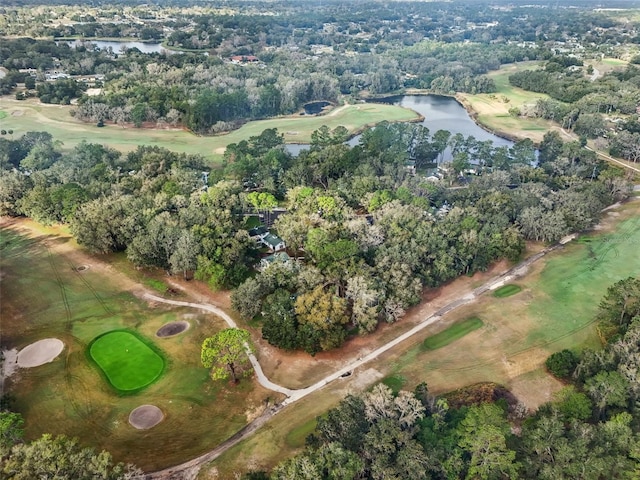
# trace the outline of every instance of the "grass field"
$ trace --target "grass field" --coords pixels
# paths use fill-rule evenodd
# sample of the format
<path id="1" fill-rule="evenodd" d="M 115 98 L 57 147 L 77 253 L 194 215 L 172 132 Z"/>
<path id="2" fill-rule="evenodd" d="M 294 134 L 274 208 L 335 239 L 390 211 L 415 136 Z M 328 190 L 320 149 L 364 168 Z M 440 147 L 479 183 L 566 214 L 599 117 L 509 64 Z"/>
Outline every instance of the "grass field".
<path id="1" fill-rule="evenodd" d="M 529 138 L 535 142 L 540 142 L 546 132 L 556 126 L 553 122 L 543 119 L 519 117 L 514 117 L 509 114 L 509 109 L 515 107 L 522 110 L 535 104 L 538 99 L 548 99 L 549 95 L 524 90 L 513 86 L 509 83 L 508 76 L 520 71 L 539 68 L 539 62 L 530 61 L 504 65 L 498 70 L 486 74 L 494 81 L 497 91 L 493 94 L 458 94 L 463 103 L 476 113 L 476 120 L 488 129 L 512 138 Z M 619 59 L 605 58 L 600 61 L 588 62 L 602 75 L 615 69 L 620 69 L 626 66 L 627 62 Z"/>
<path id="2" fill-rule="evenodd" d="M 94 340 L 89 346 L 89 353 L 91 357 L 104 373 L 109 382 L 118 392 L 126 394 L 137 392 L 148 386 L 160 377 L 165 367 L 164 359 L 134 333 L 127 331 L 113 331 L 102 335 Z"/>
<path id="3" fill-rule="evenodd" d="M 482 327 L 484 324 L 480 318 L 476 317 L 471 317 L 455 324 L 443 331 L 424 340 L 423 345 L 424 349 L 429 350 L 435 350 L 443 347 L 463 337 L 469 333 Z"/>
<path id="4" fill-rule="evenodd" d="M 26 101 L 13 100 L 5 96 L 0 98 L 0 110 L 9 114 L 0 124 L 1 128 L 14 130 L 13 137 L 18 137 L 28 131 L 46 131 L 52 134 L 55 140 L 61 141 L 65 148 L 71 148 L 83 141 L 104 144 L 122 151 L 132 151 L 140 145 L 153 145 L 167 148 L 174 151 L 202 155 L 215 162 L 220 161 L 226 146 L 259 134 L 266 129 L 275 128 L 284 135 L 286 143 L 310 143 L 311 133 L 323 125 L 333 128 L 343 125 L 352 133 L 358 132 L 368 125 L 373 125 L 383 121 L 410 121 L 418 118 L 416 112 L 393 105 L 371 104 L 348 105 L 336 108 L 328 114 L 321 116 L 291 116 L 251 122 L 228 134 L 216 136 L 197 136 L 187 131 L 175 129 L 149 129 L 123 128 L 114 124 L 99 128 L 95 125 L 79 122 L 70 115 L 72 106 L 47 105 L 38 103 L 34 100 Z"/>
<path id="5" fill-rule="evenodd" d="M 227 325 L 216 317 L 193 309 L 158 306 L 152 308 L 139 298 L 140 286 L 121 273 L 119 264 L 105 264 L 97 258 L 84 255 L 64 229 L 41 227 L 29 220 L 9 221 L 3 218 L 0 222 L 0 308 L 2 348 L 21 348 L 39 339 L 51 337 L 58 338 L 65 343 L 65 354 L 51 363 L 35 368 L 22 370 L 5 383 L 6 392 L 15 398 L 14 407 L 26 417 L 26 438 L 33 439 L 44 433 L 63 434 L 79 438 L 80 444 L 110 451 L 118 461 L 131 461 L 148 471 L 176 464 L 210 450 L 234 433 L 263 408 L 267 399 L 278 400 L 278 395 L 265 390 L 250 379 L 243 380 L 236 386 L 223 382 L 213 382 L 200 362 L 200 347 L 203 340 Z M 87 348 L 94 339 L 113 330 L 128 330 L 154 342 L 162 352 L 167 366 L 160 379 L 135 395 L 120 396 L 107 382 L 87 355 Z M 142 404 L 154 404 L 165 412 L 165 420 L 151 430 L 139 431 L 128 425 L 129 412 Z M 187 320 L 192 327 L 176 337 L 161 339 L 155 337 L 156 331 L 167 322 Z M 138 276 L 142 273 L 131 268 Z"/>
<path id="6" fill-rule="evenodd" d="M 522 108 L 527 105 L 533 105 L 540 98 L 550 98 L 545 94 L 531 92 L 512 86 L 507 77 L 519 71 L 538 68 L 538 62 L 522 62 L 502 66 L 499 71 L 490 72 L 487 76 L 493 79 L 496 86 L 497 92 L 493 94 L 461 94 L 462 99 L 477 115 L 477 121 L 493 131 L 500 132 L 512 137 L 525 138 L 530 138 L 535 142 L 541 141 L 544 133 L 552 127 L 552 122 L 541 119 L 514 117 L 509 114 L 509 109 L 513 107 Z"/>
<path id="7" fill-rule="evenodd" d="M 503 298 L 511 296 L 516 294 L 522 291 L 522 289 L 520 286 L 513 284 L 508 284 L 510 285 L 505 285 L 499 288 L 494 291 L 493 296 L 497 298 Z"/>

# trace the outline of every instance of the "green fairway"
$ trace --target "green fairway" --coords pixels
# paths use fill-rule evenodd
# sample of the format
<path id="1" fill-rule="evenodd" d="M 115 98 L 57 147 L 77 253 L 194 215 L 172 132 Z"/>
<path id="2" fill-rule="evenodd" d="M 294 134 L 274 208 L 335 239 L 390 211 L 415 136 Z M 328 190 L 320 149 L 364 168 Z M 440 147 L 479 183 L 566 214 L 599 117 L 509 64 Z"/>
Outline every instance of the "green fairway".
<path id="1" fill-rule="evenodd" d="M 214 136 L 198 136 L 188 131 L 179 129 L 149 129 L 125 128 L 115 125 L 109 125 L 100 128 L 93 124 L 80 122 L 71 116 L 72 107 L 68 106 L 40 104 L 35 101 L 19 101 L 0 96 L 0 110 L 7 112 L 10 116 L 1 123 L 4 129 L 13 129 L 15 138 L 29 131 L 47 131 L 66 148 L 71 148 L 83 141 L 103 144 L 124 152 L 135 150 L 140 145 L 150 145 L 162 147 L 178 152 L 203 155 L 210 160 L 220 162 L 226 146 L 258 135 L 266 129 L 275 128 L 284 135 L 285 143 L 310 143 L 312 132 L 324 125 L 334 128 L 341 125 L 347 128 L 351 134 L 358 132 L 367 126 L 372 126 L 383 121 L 410 121 L 418 119 L 419 115 L 411 110 L 392 105 L 376 104 L 360 104 L 337 107 L 326 115 L 316 116 L 291 116 L 248 122 L 240 128 L 227 134 Z"/>
<path id="2" fill-rule="evenodd" d="M 455 324 L 441 332 L 426 339 L 423 343 L 423 347 L 427 350 L 434 350 L 445 346 L 463 337 L 469 333 L 482 327 L 484 324 L 480 318 L 474 317 L 463 320 Z"/>
<path id="3" fill-rule="evenodd" d="M 113 387 L 121 393 L 131 393 L 136 392 L 149 385 L 159 378 L 164 369 L 164 359 L 133 333 L 126 331 L 113 331 L 99 337 L 91 343 L 89 350 L 91 357 L 102 370 Z"/>
<path id="4" fill-rule="evenodd" d="M 508 284 L 510 285 L 505 285 L 495 290 L 493 296 L 497 298 L 505 298 L 520 292 L 523 289 L 519 286 L 514 284 Z"/>

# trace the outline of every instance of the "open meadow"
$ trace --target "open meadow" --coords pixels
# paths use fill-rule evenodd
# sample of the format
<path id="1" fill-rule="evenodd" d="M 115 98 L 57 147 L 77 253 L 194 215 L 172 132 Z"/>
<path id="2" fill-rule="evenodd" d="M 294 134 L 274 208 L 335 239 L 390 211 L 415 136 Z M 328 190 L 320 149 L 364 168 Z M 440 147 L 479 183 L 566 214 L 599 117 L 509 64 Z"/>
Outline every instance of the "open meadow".
<path id="1" fill-rule="evenodd" d="M 284 135 L 286 143 L 310 143 L 312 132 L 324 125 L 334 128 L 341 125 L 354 134 L 368 126 L 372 126 L 385 120 L 389 122 L 418 120 L 419 116 L 415 112 L 398 106 L 379 104 L 360 104 L 337 107 L 325 115 L 315 116 L 289 116 L 249 122 L 238 129 L 227 134 L 215 136 L 198 136 L 181 129 L 133 128 L 109 124 L 104 127 L 78 121 L 69 114 L 74 106 L 68 106 L 41 104 L 38 100 L 18 101 L 6 97 L 0 97 L 0 128 L 13 131 L 13 137 L 17 138 L 28 131 L 45 131 L 53 135 L 54 139 L 62 142 L 64 148 L 71 148 L 84 141 L 103 144 L 124 152 L 135 150 L 140 144 L 163 147 L 173 151 L 202 155 L 214 163 L 220 162 L 226 146 L 258 135 L 266 129 L 275 128 Z"/>
<path id="2" fill-rule="evenodd" d="M 41 227 L 27 220 L 7 221 L 0 225 L 0 273 L 2 292 L 0 315 L 2 319 L 2 349 L 22 348 L 42 338 L 59 338 L 65 345 L 63 353 L 52 362 L 38 367 L 20 369 L 5 381 L 5 390 L 14 399 L 13 407 L 25 417 L 27 439 L 34 439 L 43 433 L 64 434 L 79 438 L 81 444 L 111 451 L 118 461 L 131 461 L 148 472 L 179 463 L 211 449 L 234 433 L 262 410 L 268 397 L 273 401 L 278 398 L 251 380 L 245 380 L 235 387 L 223 381 L 213 382 L 200 363 L 200 346 L 203 340 L 226 326 L 220 318 L 192 309 L 149 305 L 138 297 L 144 290 L 110 265 L 83 253 L 67 233 L 58 229 Z M 132 409 L 145 404 L 157 405 L 164 414 L 164 421 L 149 430 L 136 430 L 127 421 Z M 111 362 L 116 354 L 125 363 L 134 353 L 132 348 L 138 349 L 146 366 L 155 361 L 155 369 L 119 369 Z M 155 335 L 159 328 L 172 321 L 188 321 L 191 328 L 175 336 L 160 338 Z M 127 332 L 127 346 L 119 339 L 89 353 L 88 348 L 95 339 L 116 339 L 108 336 Z M 108 352 L 111 348 L 123 347 L 130 352 Z M 106 370 L 101 372 L 90 355 Z M 109 384 L 106 375 L 116 387 Z"/>

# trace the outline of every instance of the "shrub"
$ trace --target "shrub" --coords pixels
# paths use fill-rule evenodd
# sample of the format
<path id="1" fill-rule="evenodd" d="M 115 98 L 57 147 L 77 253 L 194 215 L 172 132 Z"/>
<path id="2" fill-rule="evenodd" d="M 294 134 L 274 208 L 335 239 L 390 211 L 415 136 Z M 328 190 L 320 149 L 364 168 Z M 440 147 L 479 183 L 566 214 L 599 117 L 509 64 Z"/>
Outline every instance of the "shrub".
<path id="1" fill-rule="evenodd" d="M 579 361 L 578 356 L 570 350 L 565 349 L 555 353 L 548 357 L 545 363 L 546 367 L 550 373 L 559 378 L 565 379 L 570 377 L 574 371 Z"/>

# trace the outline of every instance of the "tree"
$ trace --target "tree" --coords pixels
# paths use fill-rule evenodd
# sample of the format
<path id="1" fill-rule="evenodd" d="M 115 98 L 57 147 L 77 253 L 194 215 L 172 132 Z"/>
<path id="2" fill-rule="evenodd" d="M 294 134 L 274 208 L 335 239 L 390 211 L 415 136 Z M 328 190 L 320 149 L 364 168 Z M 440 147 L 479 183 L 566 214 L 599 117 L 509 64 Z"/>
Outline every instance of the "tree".
<path id="1" fill-rule="evenodd" d="M 249 367 L 250 363 L 248 355 L 253 350 L 250 344 L 250 334 L 245 330 L 234 328 L 229 328 L 223 330 L 211 337 L 206 338 L 202 344 L 201 359 L 203 366 L 211 369 L 210 375 L 213 380 L 221 380 L 226 379 L 230 376 L 234 383 L 238 383 L 240 375 L 250 373 Z"/>
<path id="2" fill-rule="evenodd" d="M 502 410 L 496 404 L 484 404 L 470 408 L 465 418 L 461 423 L 459 429 L 460 437 L 459 446 L 470 452 L 471 457 L 466 479 L 492 479 L 517 478 L 517 466 L 514 462 L 515 458 L 515 452 L 509 449 L 506 444 L 506 436 L 510 430 L 509 425 L 505 418 Z"/>
<path id="3" fill-rule="evenodd" d="M 54 437 L 46 433 L 40 438 L 32 442 L 15 445 L 7 458 L 3 459 L 2 468 L 3 478 L 18 480 L 45 479 L 110 480 L 122 480 L 135 478 L 143 473 L 132 465 L 113 464 L 111 455 L 106 450 L 96 454 L 91 448 L 81 448 L 76 439 L 71 439 L 65 436 Z"/>
<path id="4" fill-rule="evenodd" d="M 22 440 L 24 431 L 23 430 L 24 421 L 21 415 L 17 413 L 9 412 L 0 412 L 0 458 L 2 458 L 7 451 L 14 445 Z"/>
<path id="5" fill-rule="evenodd" d="M 310 327 L 322 335 L 319 342 L 322 349 L 326 350 L 340 346 L 344 341 L 346 334 L 344 327 L 349 319 L 346 313 L 346 300 L 338 297 L 330 292 L 325 292 L 322 286 L 319 286 L 310 292 L 304 293 L 298 297 L 295 303 L 295 311 L 298 317 L 299 323 Z"/>
<path id="6" fill-rule="evenodd" d="M 590 378 L 585 384 L 585 390 L 593 401 L 599 412 L 600 418 L 604 418 L 604 416 L 608 407 L 625 407 L 628 399 L 629 382 L 618 372 L 611 372 L 603 371 Z"/>
<path id="7" fill-rule="evenodd" d="M 629 277 L 615 283 L 615 284 L 609 287 L 606 294 L 600 303 L 598 317 L 601 323 L 600 327 L 601 331 L 605 330 L 605 336 L 608 337 L 615 332 L 620 332 L 624 333 L 635 316 L 640 315 L 640 279 Z M 608 329 L 613 331 L 607 335 Z"/>
<path id="8" fill-rule="evenodd" d="M 182 271 L 185 280 L 188 280 L 188 271 L 192 271 L 196 269 L 197 265 L 197 257 L 199 253 L 199 245 L 194 236 L 190 231 L 186 230 L 182 232 L 175 245 L 175 248 L 169 259 L 169 263 L 172 271 L 174 273 Z"/>
<path id="9" fill-rule="evenodd" d="M 548 357 L 545 363 L 545 365 L 552 374 L 560 378 L 569 378 L 575 369 L 579 361 L 578 355 L 569 350 L 565 349 L 555 353 Z"/>

